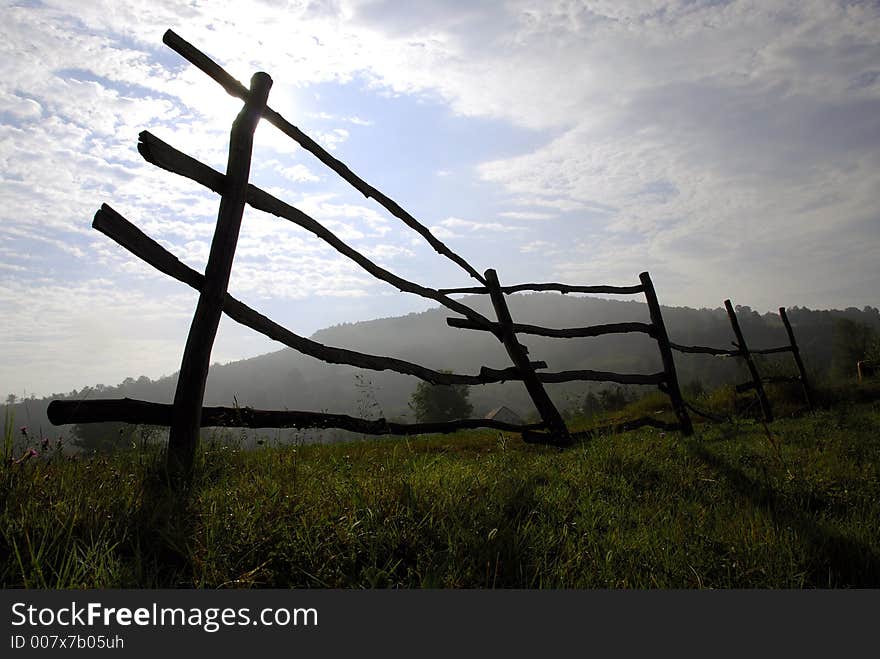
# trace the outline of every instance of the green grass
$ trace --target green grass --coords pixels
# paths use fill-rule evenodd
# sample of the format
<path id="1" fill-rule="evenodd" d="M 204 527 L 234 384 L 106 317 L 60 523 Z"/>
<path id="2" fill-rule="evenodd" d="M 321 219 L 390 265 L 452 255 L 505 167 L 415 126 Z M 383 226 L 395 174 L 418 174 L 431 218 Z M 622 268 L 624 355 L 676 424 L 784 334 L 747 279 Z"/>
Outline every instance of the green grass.
<path id="1" fill-rule="evenodd" d="M 880 404 L 876 401 L 843 403 L 798 418 L 780 418 L 768 428 L 754 419 L 699 426 L 693 439 L 652 429 L 596 438 L 565 450 L 523 444 L 518 437 L 494 432 L 473 432 L 441 437 L 378 440 L 331 446 L 265 446 L 252 452 L 205 441 L 191 490 L 175 496 L 161 479 L 159 448 L 143 446 L 105 457 L 71 459 L 58 453 L 3 466 L 0 484 L 0 583 L 6 588 L 246 587 L 709 588 L 879 587 L 880 576 Z"/>

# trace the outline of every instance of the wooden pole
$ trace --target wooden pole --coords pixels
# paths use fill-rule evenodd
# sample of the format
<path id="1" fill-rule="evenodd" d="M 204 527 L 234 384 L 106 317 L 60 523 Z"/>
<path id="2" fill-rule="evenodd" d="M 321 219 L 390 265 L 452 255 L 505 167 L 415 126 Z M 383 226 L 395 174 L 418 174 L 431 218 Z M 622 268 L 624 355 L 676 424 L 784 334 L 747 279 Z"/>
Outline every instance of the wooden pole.
<path id="1" fill-rule="evenodd" d="M 740 354 L 746 362 L 756 392 L 761 406 L 764 419 L 768 422 L 773 421 L 773 415 L 771 407 L 762 383 L 761 378 L 745 340 L 742 332 L 735 312 L 730 300 L 723 301 L 735 335 Z"/>
<path id="2" fill-rule="evenodd" d="M 806 372 L 793 331 L 784 307 L 779 307 L 779 313 L 789 338 L 792 354 L 800 375 L 800 380 L 804 393 L 807 404 L 810 409 L 814 408 L 812 393 L 807 380 Z"/>
<path id="3" fill-rule="evenodd" d="M 212 348 L 222 313 L 246 200 L 253 144 L 254 131 L 265 107 L 272 80 L 268 74 L 259 72 L 252 77 L 251 90 L 231 129 L 225 187 L 221 199 L 216 226 L 206 268 L 204 281 L 185 347 L 174 399 L 172 422 L 169 435 L 168 456 L 168 468 L 173 474 L 187 476 L 191 473 L 198 441 L 205 387 Z"/>
<path id="4" fill-rule="evenodd" d="M 500 327 L 499 337 L 514 365 L 521 375 L 524 384 L 552 438 L 555 443 L 566 443 L 570 441 L 567 427 L 531 365 L 525 347 L 520 344 L 513 329 L 514 325 L 495 270 L 489 269 L 484 272 L 487 287 Z"/>
<path id="5" fill-rule="evenodd" d="M 657 341 L 666 377 L 665 387 L 667 393 L 670 397 L 674 411 L 679 421 L 682 433 L 686 436 L 693 435 L 693 427 L 682 397 L 677 377 L 671 346 L 663 319 L 660 307 L 653 284 L 648 272 L 643 272 L 639 276 L 643 286 L 651 321 L 655 331 L 653 336 Z"/>

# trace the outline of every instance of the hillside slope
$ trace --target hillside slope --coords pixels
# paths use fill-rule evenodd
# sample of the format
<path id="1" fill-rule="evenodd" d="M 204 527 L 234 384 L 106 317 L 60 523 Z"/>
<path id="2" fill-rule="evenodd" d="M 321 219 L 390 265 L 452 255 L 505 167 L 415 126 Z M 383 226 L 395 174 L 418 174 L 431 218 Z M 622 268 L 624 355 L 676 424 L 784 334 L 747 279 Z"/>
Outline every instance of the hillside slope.
<path id="1" fill-rule="evenodd" d="M 211 366 L 205 404 L 250 406 L 265 409 L 297 409 L 396 418 L 408 417 L 408 401 L 418 381 L 414 377 L 326 364 L 287 348 L 246 360 Z M 311 338 L 329 345 L 400 358 L 433 368 L 476 374 L 483 365 L 500 368 L 511 365 L 500 343 L 485 333 L 449 328 L 445 321 L 452 313 L 440 307 L 420 313 L 335 326 L 319 331 Z M 546 361 L 550 370 L 589 369 L 623 372 L 653 372 L 661 369 L 656 343 L 645 335 L 632 334 L 568 340 L 530 336 L 520 337 L 530 349 L 532 358 Z M 864 310 L 822 311 L 793 308 L 788 312 L 809 369 L 817 377 L 856 372 L 841 329 L 854 324 L 880 334 L 880 312 L 870 307 Z M 550 294 L 521 294 L 508 297 L 515 321 L 554 327 L 572 327 L 624 321 L 649 321 L 645 303 Z M 724 309 L 662 308 L 671 339 L 679 343 L 727 347 L 734 338 Z M 707 388 L 746 379 L 738 360 L 676 354 L 676 362 L 682 384 L 698 380 Z M 88 387 L 62 396 L 73 399 L 130 397 L 159 402 L 171 402 L 177 375 L 153 381 L 145 377 L 127 379 L 116 387 Z M 517 382 L 471 387 L 471 398 L 476 416 L 504 404 L 526 417 L 534 411 L 522 385 Z M 760 315 L 746 307 L 737 309 L 741 326 L 752 348 L 778 346 L 788 341 L 777 314 Z M 44 415 L 48 402 L 62 394 L 41 400 L 33 399 L 11 407 L 17 424 L 55 432 Z M 576 407 L 589 389 L 603 384 L 571 383 L 547 387 L 561 409 Z M 488 300 L 479 295 L 465 300 L 487 316 L 493 317 Z M 769 367 L 792 373 L 791 359 L 785 354 Z"/>

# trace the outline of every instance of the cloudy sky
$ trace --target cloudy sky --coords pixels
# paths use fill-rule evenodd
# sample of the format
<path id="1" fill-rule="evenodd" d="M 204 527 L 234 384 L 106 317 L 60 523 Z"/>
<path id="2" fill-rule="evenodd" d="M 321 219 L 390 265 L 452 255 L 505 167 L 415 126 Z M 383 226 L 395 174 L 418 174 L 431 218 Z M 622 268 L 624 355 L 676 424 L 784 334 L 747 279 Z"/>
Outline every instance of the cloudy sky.
<path id="1" fill-rule="evenodd" d="M 97 208 L 108 203 L 190 266 L 204 268 L 219 199 L 193 183 L 145 164 L 135 148 L 143 129 L 220 170 L 225 168 L 229 125 L 242 105 L 161 43 L 164 31 L 171 27 L 246 83 L 257 69 L 272 74 L 271 106 L 413 214 L 481 271 L 494 266 L 503 282 L 560 281 L 575 284 L 633 284 L 643 269 L 651 272 L 663 304 L 716 307 L 727 297 L 762 311 L 795 305 L 819 308 L 877 305 L 880 279 L 880 10 L 875 2 L 674 0 L 557 2 L 385 1 L 314 1 L 21 0 L 3 3 L 0 39 L 0 376 L 6 393 L 44 395 L 144 374 L 154 378 L 177 370 L 196 298 L 192 290 L 153 271 L 89 226 Z M 246 212 L 230 288 L 234 295 L 302 335 L 339 322 L 396 315 L 432 306 L 372 279 L 322 243 L 286 221 L 252 211 Z M 265 121 L 258 129 L 251 180 L 307 212 L 371 258 L 404 277 L 439 288 L 475 283 L 377 205 L 349 188 Z M 222 362 L 267 352 L 278 346 L 224 319 L 212 358 Z"/>

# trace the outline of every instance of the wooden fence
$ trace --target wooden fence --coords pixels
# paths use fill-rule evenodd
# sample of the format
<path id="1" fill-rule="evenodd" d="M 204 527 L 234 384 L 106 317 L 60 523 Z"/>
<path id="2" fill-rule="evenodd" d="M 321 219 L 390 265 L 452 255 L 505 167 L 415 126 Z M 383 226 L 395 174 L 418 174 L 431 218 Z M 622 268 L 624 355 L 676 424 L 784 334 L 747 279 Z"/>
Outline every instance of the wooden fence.
<path id="1" fill-rule="evenodd" d="M 750 381 L 735 386 L 736 394 L 754 390 L 762 411 L 763 418 L 768 422 L 773 420 L 772 407 L 763 385 L 769 383 L 800 382 L 807 406 L 813 409 L 813 398 L 803 363 L 793 330 L 784 307 L 779 307 L 779 313 L 790 343 L 783 346 L 753 350 L 749 348 L 730 300 L 723 301 L 735 337 L 734 350 L 702 346 L 689 346 L 670 343 L 672 349 L 682 353 L 703 354 L 724 357 L 735 357 L 743 359 L 750 373 Z M 762 377 L 753 356 L 774 354 L 791 352 L 798 371 L 799 376 L 780 376 Z M 718 416 L 699 409 L 685 401 L 684 406 L 699 415 L 715 420 L 720 420 Z"/>
<path id="2" fill-rule="evenodd" d="M 749 349 L 730 300 L 728 298 L 724 304 L 734 332 L 736 336 L 736 344 L 738 348 L 738 355 L 743 358 L 747 365 L 751 377 L 750 381 L 736 386 L 736 392 L 740 393 L 751 390 L 755 391 L 761 407 L 763 417 L 768 422 L 773 421 L 773 413 L 771 405 L 763 385 L 767 383 L 792 382 L 800 382 L 806 402 L 809 408 L 813 408 L 813 398 L 808 381 L 805 369 L 795 337 L 784 307 L 779 307 L 779 313 L 789 340 L 789 344 L 784 346 L 754 350 Z M 798 370 L 798 376 L 780 376 L 762 377 L 752 356 L 783 353 L 790 352 Z"/>
<path id="3" fill-rule="evenodd" d="M 171 147 L 146 131 L 140 134 L 138 150 L 148 162 L 207 187 L 221 196 L 216 226 L 204 275 L 190 268 L 105 203 L 96 214 L 92 226 L 153 267 L 199 291 L 199 297 L 184 352 L 173 405 L 133 400 L 52 401 L 47 413 L 54 424 L 118 421 L 169 426 L 168 466 L 175 471 L 191 471 L 201 426 L 339 428 L 369 434 L 412 435 L 484 427 L 521 433 L 526 441 L 566 445 L 574 440 L 543 384 L 576 381 L 607 381 L 625 384 L 656 385 L 670 397 L 678 423 L 673 424 L 646 417 L 620 426 L 626 428 L 646 425 L 692 433 L 691 422 L 678 384 L 672 350 L 682 349 L 669 341 L 654 287 L 647 272 L 640 274 L 640 284 L 629 286 L 575 286 L 553 283 L 502 286 L 494 269 L 481 274 L 399 205 L 367 183 L 266 104 L 273 80 L 265 73 L 256 73 L 247 89 L 204 54 L 169 30 L 162 41 L 221 85 L 230 94 L 243 100 L 245 104 L 232 125 L 226 175 Z M 491 332 L 504 346 L 514 366 L 504 369 L 481 368 L 478 374 L 458 374 L 438 371 L 407 361 L 324 345 L 289 331 L 228 294 L 227 289 L 245 204 L 289 221 L 309 231 L 375 277 L 401 290 L 438 302 L 461 317 L 447 319 L 452 327 Z M 541 418 L 538 424 L 516 425 L 485 419 L 469 419 L 438 423 L 402 424 L 315 412 L 258 410 L 234 407 L 202 407 L 211 351 L 221 315 L 225 314 L 233 320 L 303 353 L 327 362 L 375 370 L 390 370 L 440 385 L 472 385 L 522 380 Z M 437 253 L 453 261 L 480 285 L 472 288 L 434 290 L 399 277 L 366 258 L 315 219 L 248 182 L 255 126 L 263 117 L 367 197 L 372 198 L 427 241 Z M 564 338 L 589 337 L 628 332 L 643 332 L 657 341 L 664 370 L 653 374 L 625 374 L 586 370 L 546 372 L 547 363 L 531 360 L 516 335 L 527 334 Z M 582 328 L 554 329 L 514 323 L 505 296 L 520 291 L 547 291 L 646 295 L 651 323 L 619 323 Z M 497 318 L 494 322 L 450 295 L 458 293 L 489 294 Z"/>

